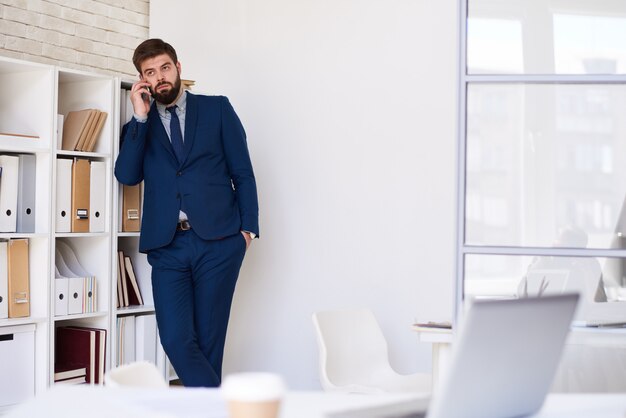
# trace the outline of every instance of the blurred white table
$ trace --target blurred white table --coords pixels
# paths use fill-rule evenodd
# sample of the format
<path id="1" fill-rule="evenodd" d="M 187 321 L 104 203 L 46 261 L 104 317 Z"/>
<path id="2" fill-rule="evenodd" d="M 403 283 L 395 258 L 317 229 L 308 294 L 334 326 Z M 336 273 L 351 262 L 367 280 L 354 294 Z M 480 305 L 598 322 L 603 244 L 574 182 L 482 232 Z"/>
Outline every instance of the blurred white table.
<path id="1" fill-rule="evenodd" d="M 626 393 L 626 328 L 616 328 L 572 327 L 565 345 L 559 368 L 556 373 L 551 392 L 602 393 Z M 413 325 L 412 330 L 417 333 L 419 341 L 432 344 L 432 363 L 433 391 L 437 390 L 441 377 L 447 370 L 451 359 L 453 335 L 450 329 L 432 328 Z"/>
<path id="2" fill-rule="evenodd" d="M 451 346 L 453 339 L 452 328 L 444 328 L 426 327 L 417 325 L 413 325 L 412 330 L 417 333 L 419 341 L 432 344 L 432 384 L 433 392 L 437 391 L 440 381 L 440 377 L 445 373 L 450 362 L 451 350 Z"/>
<path id="3" fill-rule="evenodd" d="M 157 390 L 131 389 L 113 389 L 101 387 L 76 386 L 74 387 L 58 387 L 9 411 L 7 418 L 28 418 L 37 417 L 60 418 L 135 418 L 140 417 L 163 418 L 228 418 L 225 404 L 217 389 L 195 389 L 177 388 Z M 418 399 L 426 405 L 428 401 L 427 396 L 393 394 L 375 395 L 338 394 L 319 392 L 303 392 L 291 391 L 286 395 L 281 408 L 280 418 L 324 418 L 328 412 L 335 412 L 347 409 L 381 405 L 412 399 Z M 626 394 L 592 394 L 586 395 L 556 394 L 549 396 L 537 418 L 624 418 L 626 411 Z"/>

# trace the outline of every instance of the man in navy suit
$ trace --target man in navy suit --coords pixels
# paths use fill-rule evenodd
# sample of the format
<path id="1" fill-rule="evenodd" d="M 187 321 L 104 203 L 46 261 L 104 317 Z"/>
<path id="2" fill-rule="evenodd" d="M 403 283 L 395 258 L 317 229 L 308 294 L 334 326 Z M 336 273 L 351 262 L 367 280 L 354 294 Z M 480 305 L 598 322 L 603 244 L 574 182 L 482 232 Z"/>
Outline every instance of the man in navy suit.
<path id="1" fill-rule="evenodd" d="M 140 44 L 134 52 L 133 61 L 141 80 L 133 84 L 130 95 L 135 116 L 125 125 L 120 152 L 115 165 L 115 176 L 121 184 L 134 185 L 144 181 L 144 201 L 139 250 L 147 254 L 152 270 L 152 284 L 156 316 L 162 344 L 179 377 L 185 386 L 203 386 L 214 387 L 220 385 L 224 345 L 232 299 L 240 267 L 247 249 L 253 239 L 258 236 L 258 205 L 256 185 L 243 126 L 226 97 L 195 95 L 181 88 L 181 66 L 173 47 L 159 39 L 149 39 Z M 155 99 L 151 105 L 149 95 Z"/>

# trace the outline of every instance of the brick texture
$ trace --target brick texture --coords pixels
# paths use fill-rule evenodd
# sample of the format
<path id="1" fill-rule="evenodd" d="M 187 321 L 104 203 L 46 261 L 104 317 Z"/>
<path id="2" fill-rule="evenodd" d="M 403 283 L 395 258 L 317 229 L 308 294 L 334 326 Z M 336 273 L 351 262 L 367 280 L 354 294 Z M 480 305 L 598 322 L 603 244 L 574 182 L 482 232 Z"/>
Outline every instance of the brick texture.
<path id="1" fill-rule="evenodd" d="M 149 13 L 149 0 L 0 0 L 0 55 L 15 58 L 107 74 L 136 76 L 136 71 L 131 62 L 133 50 L 140 42 L 148 37 Z"/>

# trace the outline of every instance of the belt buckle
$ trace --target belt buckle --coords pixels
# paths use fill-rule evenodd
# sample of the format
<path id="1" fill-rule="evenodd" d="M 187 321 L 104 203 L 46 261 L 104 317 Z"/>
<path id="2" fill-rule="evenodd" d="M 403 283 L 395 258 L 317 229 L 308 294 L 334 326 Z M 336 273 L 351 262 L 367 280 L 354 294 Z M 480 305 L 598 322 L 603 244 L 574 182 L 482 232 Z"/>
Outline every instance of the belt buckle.
<path id="1" fill-rule="evenodd" d="M 177 230 L 178 229 L 181 231 L 186 231 L 191 229 L 191 227 L 190 223 L 186 220 L 182 221 L 179 221 Z"/>

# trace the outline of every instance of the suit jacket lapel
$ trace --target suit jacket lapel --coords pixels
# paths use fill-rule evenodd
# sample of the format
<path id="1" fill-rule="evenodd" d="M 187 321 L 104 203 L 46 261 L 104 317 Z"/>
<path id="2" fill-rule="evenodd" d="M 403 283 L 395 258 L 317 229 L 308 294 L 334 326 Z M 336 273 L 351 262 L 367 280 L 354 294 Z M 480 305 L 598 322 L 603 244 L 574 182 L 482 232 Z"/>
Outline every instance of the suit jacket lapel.
<path id="1" fill-rule="evenodd" d="M 197 97 L 189 92 L 187 92 L 186 103 L 185 125 L 184 140 L 183 159 L 182 164 L 186 161 L 192 147 L 195 136 L 197 123 L 198 113 L 198 106 Z"/>

